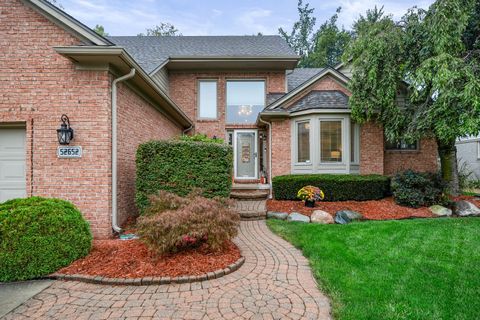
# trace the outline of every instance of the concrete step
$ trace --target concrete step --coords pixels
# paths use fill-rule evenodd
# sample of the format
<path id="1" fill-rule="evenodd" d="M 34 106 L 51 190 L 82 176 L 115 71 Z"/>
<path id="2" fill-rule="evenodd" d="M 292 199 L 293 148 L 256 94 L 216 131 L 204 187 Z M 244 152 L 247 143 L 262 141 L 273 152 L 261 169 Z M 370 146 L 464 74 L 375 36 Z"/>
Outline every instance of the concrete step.
<path id="1" fill-rule="evenodd" d="M 266 219 L 266 211 L 264 212 L 239 212 L 241 220 L 262 220 Z"/>
<path id="2" fill-rule="evenodd" d="M 267 199 L 268 195 L 268 190 L 233 190 L 230 194 L 230 198 L 242 200 L 250 200 L 263 199 Z"/>

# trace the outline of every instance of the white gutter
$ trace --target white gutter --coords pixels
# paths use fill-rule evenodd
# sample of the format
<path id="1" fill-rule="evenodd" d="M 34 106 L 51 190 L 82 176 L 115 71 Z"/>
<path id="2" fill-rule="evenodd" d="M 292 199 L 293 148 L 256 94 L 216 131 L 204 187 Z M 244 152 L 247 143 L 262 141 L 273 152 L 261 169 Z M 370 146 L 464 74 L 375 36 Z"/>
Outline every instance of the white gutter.
<path id="1" fill-rule="evenodd" d="M 258 120 L 263 123 L 267 125 L 268 125 L 269 131 L 268 138 L 269 136 L 269 172 L 268 176 L 269 186 L 269 199 L 272 199 L 273 197 L 272 180 L 272 132 L 271 123 L 267 122 L 260 118 L 262 117 L 259 114 Z"/>
<path id="2" fill-rule="evenodd" d="M 117 207 L 117 85 L 118 83 L 129 79 L 134 77 L 136 70 L 133 67 L 128 74 L 113 80 L 112 85 L 111 100 L 112 98 L 112 117 L 111 121 L 112 127 L 112 227 L 115 232 L 119 233 L 123 230 L 118 226 Z"/>

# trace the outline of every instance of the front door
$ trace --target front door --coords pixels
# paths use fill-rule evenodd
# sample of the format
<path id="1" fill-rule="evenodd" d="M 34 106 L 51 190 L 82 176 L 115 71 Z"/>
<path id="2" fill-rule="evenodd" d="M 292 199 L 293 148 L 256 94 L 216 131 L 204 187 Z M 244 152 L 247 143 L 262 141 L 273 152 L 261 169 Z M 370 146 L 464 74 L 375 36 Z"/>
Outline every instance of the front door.
<path id="1" fill-rule="evenodd" d="M 234 163 L 235 179 L 258 179 L 258 166 L 257 135 L 257 131 L 253 130 L 236 130 L 234 133 Z"/>

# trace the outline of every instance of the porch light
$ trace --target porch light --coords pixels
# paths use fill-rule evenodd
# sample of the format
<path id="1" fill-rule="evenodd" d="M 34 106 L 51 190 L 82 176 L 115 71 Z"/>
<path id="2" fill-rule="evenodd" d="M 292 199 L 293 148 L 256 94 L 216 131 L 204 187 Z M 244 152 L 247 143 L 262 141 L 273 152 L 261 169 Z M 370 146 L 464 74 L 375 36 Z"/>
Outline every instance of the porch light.
<path id="1" fill-rule="evenodd" d="M 69 119 L 67 115 L 63 114 L 61 118 L 62 123 L 59 129 L 57 129 L 57 135 L 59 143 L 59 144 L 64 145 L 68 145 L 73 138 L 74 136 L 74 131 L 70 126 Z"/>

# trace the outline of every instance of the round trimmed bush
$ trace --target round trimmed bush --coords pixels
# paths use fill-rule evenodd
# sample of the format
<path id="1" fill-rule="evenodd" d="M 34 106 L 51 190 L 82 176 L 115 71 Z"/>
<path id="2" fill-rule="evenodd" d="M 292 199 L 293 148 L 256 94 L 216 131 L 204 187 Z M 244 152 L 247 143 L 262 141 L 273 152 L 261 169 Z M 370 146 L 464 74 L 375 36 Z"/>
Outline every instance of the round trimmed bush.
<path id="1" fill-rule="evenodd" d="M 13 199 L 0 204 L 0 281 L 10 281 L 31 279 L 44 276 L 56 271 L 77 259 L 85 256 L 89 253 L 92 242 L 92 237 L 89 226 L 77 208 L 72 204 L 66 201 L 58 199 L 50 199 L 38 197 L 33 197 L 22 199 Z"/>

